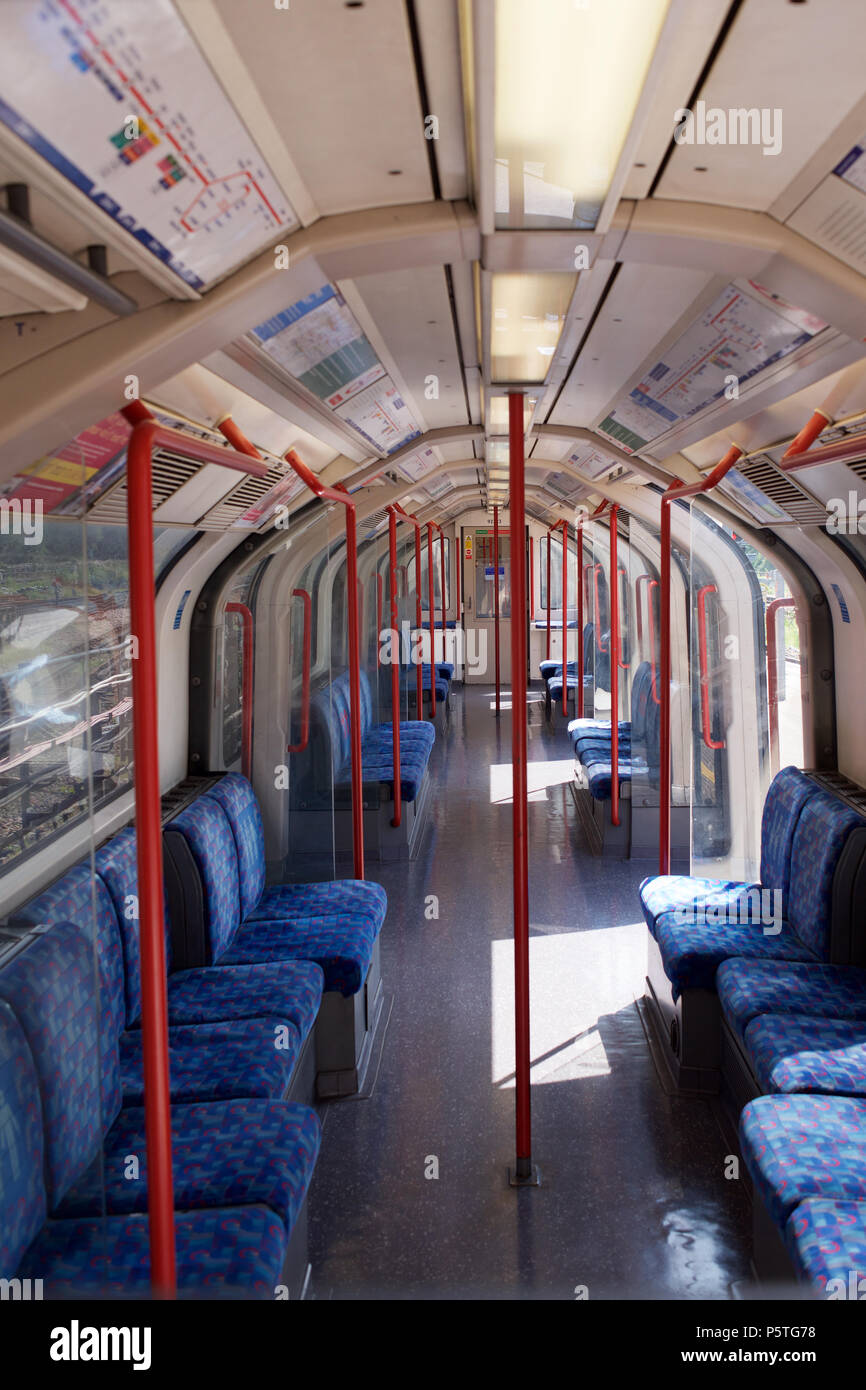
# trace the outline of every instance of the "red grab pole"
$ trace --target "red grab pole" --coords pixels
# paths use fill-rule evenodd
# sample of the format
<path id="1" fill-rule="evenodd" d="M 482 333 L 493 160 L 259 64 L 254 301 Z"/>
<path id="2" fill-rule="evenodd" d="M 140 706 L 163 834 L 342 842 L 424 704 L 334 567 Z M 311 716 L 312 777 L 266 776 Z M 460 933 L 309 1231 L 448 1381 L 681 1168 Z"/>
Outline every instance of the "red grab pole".
<path id="1" fill-rule="evenodd" d="M 161 811 L 158 735 L 158 702 L 155 629 L 152 500 L 152 446 L 155 438 L 162 432 L 156 420 L 139 414 L 129 439 L 127 458 L 127 506 L 129 546 L 130 629 L 138 648 L 132 663 L 135 814 L 140 935 L 145 1128 L 148 1171 L 148 1205 L 152 1290 L 157 1297 L 172 1298 L 176 1295 L 176 1271 L 166 976 Z"/>
<path id="2" fill-rule="evenodd" d="M 695 496 L 709 491 L 717 485 L 741 456 L 743 451 L 733 444 L 718 465 L 699 482 L 683 486 L 675 478 L 661 498 L 660 537 L 660 649 L 660 755 L 659 873 L 666 876 L 670 871 L 671 823 L 671 649 L 671 506 L 674 500 Z"/>
<path id="3" fill-rule="evenodd" d="M 439 525 L 440 543 L 440 571 L 441 605 L 442 656 L 444 662 L 447 656 L 446 634 L 447 630 L 446 609 L 446 572 L 445 549 L 445 534 Z"/>
<path id="4" fill-rule="evenodd" d="M 534 562 L 534 538 L 530 534 L 529 543 L 529 606 L 530 622 L 534 620 L 535 606 Z"/>
<path id="5" fill-rule="evenodd" d="M 398 646 L 398 660 L 394 659 L 393 648 L 391 654 L 392 734 L 392 756 L 394 777 L 393 788 L 393 804 L 394 812 L 391 823 L 395 827 L 400 827 L 402 810 L 401 803 L 400 716 L 400 680 L 397 581 L 397 538 L 396 534 L 397 518 L 393 508 L 389 508 L 390 612 L 392 633 L 397 636 Z"/>
<path id="6" fill-rule="evenodd" d="M 253 616 L 248 606 L 241 603 L 226 603 L 226 611 L 241 615 L 243 634 L 242 659 L 243 663 L 242 690 L 242 769 L 244 777 L 251 780 L 252 751 L 253 654 Z"/>
<path id="7" fill-rule="evenodd" d="M 523 393 L 514 393 L 509 396 L 510 535 L 512 540 L 512 566 L 511 644 L 512 652 L 513 881 L 515 984 L 516 1167 L 513 1180 L 518 1184 L 532 1183 L 531 1131 L 528 855 L 527 782 L 527 734 L 526 671 L 527 665 L 525 543 L 525 475 Z"/>
<path id="8" fill-rule="evenodd" d="M 434 524 L 427 521 L 428 591 L 428 600 L 430 643 L 430 717 L 435 719 L 436 709 L 435 668 L 434 658 L 435 644 L 435 596 L 433 562 L 433 550 L 432 535 Z"/>
<path id="9" fill-rule="evenodd" d="M 398 504 L 394 504 L 394 511 L 413 526 L 415 534 L 415 582 L 416 614 L 416 630 L 420 633 L 423 629 L 421 598 L 422 580 L 421 524 L 414 515 L 409 514 Z M 423 719 L 423 677 L 422 664 L 419 659 L 416 664 L 416 719 Z"/>
<path id="10" fill-rule="evenodd" d="M 500 714 L 500 609 L 498 576 L 499 560 L 499 508 L 495 505 L 493 509 L 494 517 L 494 619 L 495 627 L 494 633 L 495 643 L 495 713 L 498 718 Z"/>
<path id="11" fill-rule="evenodd" d="M 610 510 L 610 568 L 611 572 L 610 603 L 611 633 L 609 644 L 611 659 L 611 824 L 617 827 L 620 823 L 618 755 L 619 749 L 618 723 L 619 719 L 619 672 L 620 630 L 618 556 L 618 504 L 613 503 Z"/>
<path id="12" fill-rule="evenodd" d="M 361 735 L 360 662 L 356 509 L 346 490 L 325 486 L 300 458 L 295 450 L 291 449 L 283 456 L 300 479 L 318 498 L 340 503 L 345 509 L 345 525 L 347 564 L 347 600 L 350 698 L 350 732 L 353 842 L 353 872 L 356 879 L 364 879 L 364 846 Z"/>
<path id="13" fill-rule="evenodd" d="M 577 666 L 578 680 L 576 702 L 576 711 L 578 719 L 584 717 L 584 642 L 583 638 L 584 588 L 583 555 L 583 514 L 581 514 L 576 524 L 578 597 L 577 601 L 578 623 L 578 657 Z"/>
<path id="14" fill-rule="evenodd" d="M 563 519 L 561 523 L 563 535 L 562 603 L 562 676 L 563 680 L 562 699 L 562 709 L 563 717 L 567 718 L 567 633 L 568 629 L 567 620 L 568 605 L 567 600 L 567 547 L 568 533 L 567 520 Z"/>
<path id="15" fill-rule="evenodd" d="M 548 528 L 546 539 L 546 568 L 547 590 L 547 629 L 546 658 L 550 661 L 551 653 L 551 530 Z"/>

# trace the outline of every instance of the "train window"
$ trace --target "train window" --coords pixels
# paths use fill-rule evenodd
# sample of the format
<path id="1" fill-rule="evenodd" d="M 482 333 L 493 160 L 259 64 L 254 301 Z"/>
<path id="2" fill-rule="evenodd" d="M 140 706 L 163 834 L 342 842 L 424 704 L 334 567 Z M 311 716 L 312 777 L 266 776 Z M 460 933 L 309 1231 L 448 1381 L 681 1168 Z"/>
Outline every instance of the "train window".
<path id="1" fill-rule="evenodd" d="M 440 547 L 441 539 L 437 532 L 433 538 L 433 558 L 434 606 L 438 611 L 441 607 L 442 597 L 441 579 L 442 565 Z M 428 554 L 426 541 L 422 532 L 421 573 L 421 593 L 422 611 L 429 612 Z M 445 588 L 445 606 L 447 612 L 451 607 L 451 539 L 445 536 L 444 543 Z"/>
<path id="2" fill-rule="evenodd" d="M 0 591 L 0 862 L 5 870 L 127 790 L 131 785 L 132 763 L 127 534 L 125 527 L 45 518 L 39 545 L 30 545 L 25 535 L 5 535 Z M 183 530 L 155 530 L 155 564 L 162 568 Z"/>

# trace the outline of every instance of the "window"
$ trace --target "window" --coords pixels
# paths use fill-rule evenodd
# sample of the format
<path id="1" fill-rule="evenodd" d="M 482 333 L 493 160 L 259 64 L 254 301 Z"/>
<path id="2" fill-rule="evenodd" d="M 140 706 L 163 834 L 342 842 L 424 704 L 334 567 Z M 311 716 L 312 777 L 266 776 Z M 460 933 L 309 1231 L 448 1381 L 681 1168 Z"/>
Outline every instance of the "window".
<path id="1" fill-rule="evenodd" d="M 441 580 L 442 567 L 441 554 L 441 538 L 435 534 L 433 544 L 434 609 L 440 610 L 442 601 Z M 429 612 L 428 552 L 425 538 L 421 553 L 421 603 L 422 611 Z M 445 606 L 447 612 L 451 607 L 451 541 L 447 536 L 444 540 L 445 579 Z M 414 564 L 410 572 L 414 583 Z"/>

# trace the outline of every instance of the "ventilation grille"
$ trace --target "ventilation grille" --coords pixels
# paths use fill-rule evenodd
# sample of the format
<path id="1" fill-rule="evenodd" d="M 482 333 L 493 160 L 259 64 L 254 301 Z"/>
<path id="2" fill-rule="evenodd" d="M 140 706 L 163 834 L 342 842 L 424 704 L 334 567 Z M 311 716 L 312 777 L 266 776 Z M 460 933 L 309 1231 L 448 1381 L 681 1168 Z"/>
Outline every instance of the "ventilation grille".
<path id="1" fill-rule="evenodd" d="M 823 525 L 827 518 L 826 506 L 806 492 L 793 477 L 780 471 L 769 456 L 762 455 L 736 467 L 739 472 L 778 506 L 795 522 L 802 525 Z"/>
<path id="2" fill-rule="evenodd" d="M 838 772 L 808 771 L 807 775 L 823 788 L 838 796 L 866 819 L 866 790 L 844 775 Z"/>
<path id="3" fill-rule="evenodd" d="M 167 501 L 199 471 L 198 463 L 171 451 L 159 449 L 154 452 L 152 463 L 152 497 L 154 510 Z M 94 505 L 89 514 L 92 521 L 127 524 L 127 491 L 125 476 L 100 499 Z"/>
<path id="4" fill-rule="evenodd" d="M 252 508 L 261 502 L 270 491 L 294 476 L 288 468 L 282 468 L 275 465 L 269 468 L 265 477 L 243 476 L 237 485 L 195 523 L 197 527 L 205 530 L 220 531 L 225 530 Z M 302 486 L 297 479 L 297 486 L 287 490 L 279 499 L 284 503 Z M 257 528 L 258 522 L 251 522 L 252 529 Z"/>
<path id="5" fill-rule="evenodd" d="M 217 783 L 224 774 L 220 773 L 216 775 L 191 776 L 185 779 L 161 796 L 161 817 L 163 826 L 175 817 L 194 800 Z"/>
<path id="6" fill-rule="evenodd" d="M 855 474 L 859 480 L 866 482 L 866 458 L 865 460 L 854 462 L 849 462 L 847 466 L 851 472 Z"/>

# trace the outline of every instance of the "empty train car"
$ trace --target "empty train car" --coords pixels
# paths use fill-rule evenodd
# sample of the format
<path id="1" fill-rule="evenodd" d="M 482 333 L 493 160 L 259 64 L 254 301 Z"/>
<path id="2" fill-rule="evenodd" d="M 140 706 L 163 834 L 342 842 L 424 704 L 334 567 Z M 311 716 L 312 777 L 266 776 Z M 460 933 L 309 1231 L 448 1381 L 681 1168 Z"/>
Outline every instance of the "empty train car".
<path id="1" fill-rule="evenodd" d="M 349 1300 L 657 1300 L 762 1327 L 751 1348 L 796 1361 L 810 1347 L 767 1335 L 761 1303 L 779 1301 L 773 1322 L 817 1327 L 824 1303 L 866 1299 L 866 11 L 857 0 L 2 0 L 0 31 L 0 1302 L 43 1302 L 58 1327 L 80 1300 L 111 1325 L 225 1302 L 227 1327 L 248 1303 Z M 297 1309 L 274 1324 L 282 1340 L 299 1332 Z"/>

